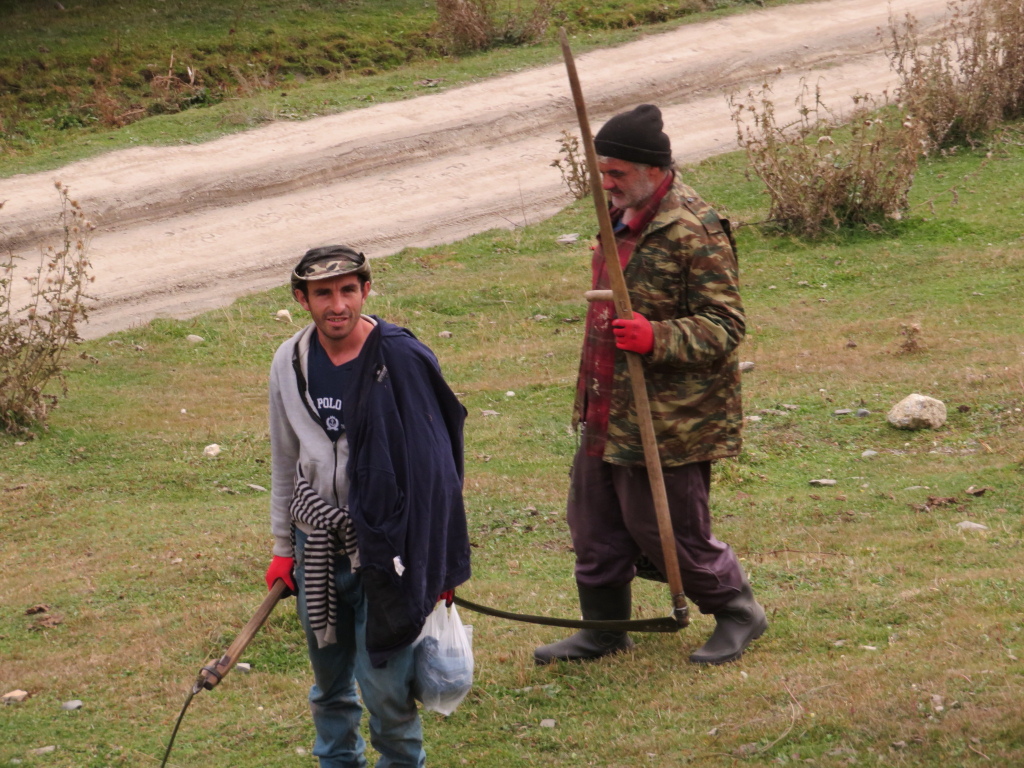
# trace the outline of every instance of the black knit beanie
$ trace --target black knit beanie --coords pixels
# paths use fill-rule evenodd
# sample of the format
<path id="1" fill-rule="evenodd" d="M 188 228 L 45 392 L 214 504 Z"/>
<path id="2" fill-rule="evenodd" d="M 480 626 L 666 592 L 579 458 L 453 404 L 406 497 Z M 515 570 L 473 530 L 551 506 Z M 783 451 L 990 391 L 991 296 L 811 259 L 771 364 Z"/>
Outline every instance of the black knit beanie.
<path id="1" fill-rule="evenodd" d="M 663 122 L 660 109 L 655 105 L 643 104 L 632 110 L 616 115 L 607 121 L 594 137 L 595 149 L 598 155 L 638 163 L 659 167 L 671 165 L 672 160 L 670 139 L 663 131 Z"/>

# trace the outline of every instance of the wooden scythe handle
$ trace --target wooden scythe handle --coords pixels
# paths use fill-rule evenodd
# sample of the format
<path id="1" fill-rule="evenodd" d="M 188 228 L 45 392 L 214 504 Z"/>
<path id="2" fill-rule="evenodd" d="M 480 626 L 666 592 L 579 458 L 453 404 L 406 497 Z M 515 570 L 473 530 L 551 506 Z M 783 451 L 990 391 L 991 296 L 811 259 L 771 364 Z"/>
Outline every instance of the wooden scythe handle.
<path id="1" fill-rule="evenodd" d="M 265 622 L 287 589 L 283 580 L 278 579 L 274 584 L 254 615 L 247 623 L 219 660 L 212 662 L 201 670 L 197 684 L 208 690 L 212 690 L 228 673 L 235 666 L 242 654 L 257 632 Z"/>
<path id="2" fill-rule="evenodd" d="M 625 352 L 655 509 L 674 615 L 682 627 L 688 625 L 688 610 L 686 604 L 662 469 L 641 358 L 637 353 Z M 592 193 L 600 229 L 602 247 L 618 317 L 630 320 L 633 316 L 628 291 L 619 259 L 613 227 L 603 192 L 595 147 L 588 120 L 585 103 L 565 28 L 560 29 L 560 41 L 580 128 Z"/>

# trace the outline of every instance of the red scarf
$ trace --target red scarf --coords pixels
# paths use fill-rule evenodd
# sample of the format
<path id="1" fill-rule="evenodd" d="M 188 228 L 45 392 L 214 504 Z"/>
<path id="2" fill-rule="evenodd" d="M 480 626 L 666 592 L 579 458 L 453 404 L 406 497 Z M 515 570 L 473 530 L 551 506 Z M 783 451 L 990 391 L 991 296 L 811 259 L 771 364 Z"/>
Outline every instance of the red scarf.
<path id="1" fill-rule="evenodd" d="M 615 313 L 615 306 L 613 301 L 594 301 L 589 304 L 586 317 L 584 342 L 577 386 L 578 396 L 582 405 L 582 416 L 585 424 L 583 443 L 587 456 L 603 456 L 609 422 L 610 400 L 613 381 L 616 349 L 611 323 Z M 610 208 L 615 231 L 617 249 L 620 265 L 624 270 L 641 234 L 655 216 L 662 200 L 672 185 L 675 172 L 670 172 L 656 190 L 650 199 L 628 225 L 622 222 L 623 209 Z M 592 268 L 592 289 L 608 289 L 610 285 L 603 249 L 599 237 L 597 246 L 593 249 Z"/>

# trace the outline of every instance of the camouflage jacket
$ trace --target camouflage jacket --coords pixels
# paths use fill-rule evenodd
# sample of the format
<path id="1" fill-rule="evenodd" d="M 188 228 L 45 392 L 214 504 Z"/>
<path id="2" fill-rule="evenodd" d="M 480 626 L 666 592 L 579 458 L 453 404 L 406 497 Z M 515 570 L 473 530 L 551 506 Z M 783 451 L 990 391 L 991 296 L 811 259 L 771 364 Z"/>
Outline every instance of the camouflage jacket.
<path id="1" fill-rule="evenodd" d="M 662 466 L 668 467 L 738 455 L 741 450 L 742 408 L 737 349 L 745 333 L 745 318 L 739 292 L 738 263 L 729 239 L 716 212 L 691 189 L 680 181 L 678 170 L 674 184 L 638 241 L 624 271 L 633 310 L 651 321 L 654 334 L 654 349 L 642 359 Z M 615 465 L 643 465 L 644 455 L 624 352 L 616 350 L 608 433 L 603 459 Z M 583 403 L 577 396 L 573 417 L 574 427 L 580 424 Z"/>

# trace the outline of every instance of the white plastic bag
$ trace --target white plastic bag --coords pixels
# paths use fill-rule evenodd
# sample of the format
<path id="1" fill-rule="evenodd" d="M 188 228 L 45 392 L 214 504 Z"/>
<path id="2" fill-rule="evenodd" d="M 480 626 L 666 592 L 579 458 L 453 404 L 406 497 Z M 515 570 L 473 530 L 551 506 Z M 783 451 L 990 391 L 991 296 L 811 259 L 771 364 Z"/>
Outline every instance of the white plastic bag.
<path id="1" fill-rule="evenodd" d="M 427 618 L 420 636 L 414 647 L 414 659 L 415 675 L 413 690 L 415 698 L 421 702 L 425 708 L 449 716 L 469 692 L 472 686 L 474 664 L 471 639 L 471 627 L 463 626 L 454 603 L 449 609 L 441 599 Z"/>

